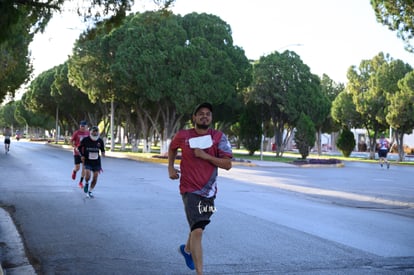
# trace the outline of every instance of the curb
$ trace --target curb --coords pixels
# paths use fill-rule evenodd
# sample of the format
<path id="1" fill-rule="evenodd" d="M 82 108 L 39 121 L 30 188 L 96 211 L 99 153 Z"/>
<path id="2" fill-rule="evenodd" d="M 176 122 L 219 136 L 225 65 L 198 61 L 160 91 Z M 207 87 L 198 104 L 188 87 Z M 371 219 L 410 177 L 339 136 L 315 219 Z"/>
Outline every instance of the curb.
<path id="1" fill-rule="evenodd" d="M 0 206 L 0 254 L 1 258 L 0 269 L 0 275 L 13 274 L 30 275 L 34 275 L 36 274 L 35 270 L 28 260 L 22 240 L 20 235 L 9 213 L 4 209 Z"/>
<path id="2" fill-rule="evenodd" d="M 110 157 L 123 158 L 130 159 L 138 161 L 154 163 L 157 163 L 168 164 L 168 159 L 164 158 L 144 157 L 137 156 L 133 154 L 130 154 L 126 152 L 112 152 L 108 150 L 106 152 L 105 150 L 106 157 Z M 260 166 L 255 163 L 247 161 L 233 161 L 234 165 L 251 167 Z M 53 147 L 59 147 L 68 150 L 72 150 L 72 147 L 69 145 L 62 145 L 50 143 L 44 143 L 46 144 Z M 176 165 L 180 164 L 180 159 L 176 159 L 175 163 Z"/>
<path id="3" fill-rule="evenodd" d="M 298 165 L 298 167 L 311 168 L 309 167 L 316 168 L 327 168 L 332 167 L 337 168 L 341 168 L 345 166 L 343 163 L 339 163 L 337 164 L 308 164 Z"/>
<path id="4" fill-rule="evenodd" d="M 232 163 L 234 166 L 257 167 L 271 167 L 288 168 L 292 167 L 313 168 L 341 168 L 345 166 L 343 162 L 338 163 L 334 164 L 296 164 L 279 162 L 265 161 L 249 161 L 241 159 L 239 160 L 233 160 Z M 105 152 L 107 157 L 124 158 L 138 161 L 156 163 L 168 164 L 168 159 L 160 157 L 159 158 L 151 157 L 142 157 L 126 152 L 113 152 L 108 150 Z M 55 147 L 59 147 L 68 150 L 72 150 L 72 147 L 69 145 L 63 145 L 51 143 L 46 143 L 47 145 Z M 178 165 L 180 164 L 180 159 L 176 159 L 175 164 Z"/>

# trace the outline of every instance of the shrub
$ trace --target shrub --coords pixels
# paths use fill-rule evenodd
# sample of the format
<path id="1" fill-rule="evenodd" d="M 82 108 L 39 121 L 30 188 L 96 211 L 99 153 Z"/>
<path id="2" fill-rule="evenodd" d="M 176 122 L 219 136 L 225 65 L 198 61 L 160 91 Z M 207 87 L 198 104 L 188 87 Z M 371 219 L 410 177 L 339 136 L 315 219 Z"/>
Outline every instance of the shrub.
<path id="1" fill-rule="evenodd" d="M 348 128 L 346 128 L 342 130 L 339 136 L 336 144 L 339 150 L 342 152 L 343 156 L 348 157 L 349 157 L 352 152 L 354 149 L 356 144 L 355 140 L 354 135 Z"/>
<path id="2" fill-rule="evenodd" d="M 301 154 L 302 158 L 303 159 L 307 159 L 306 158 L 309 154 L 310 148 L 314 145 L 316 137 L 315 136 L 315 129 L 314 124 L 308 116 L 303 113 L 302 112 L 296 126 L 296 130 L 294 139 L 300 154 Z"/>
<path id="3" fill-rule="evenodd" d="M 259 150 L 261 145 L 262 128 L 261 123 L 261 116 L 258 107 L 250 104 L 245 109 L 240 118 L 240 139 L 242 143 L 249 153 L 249 155 L 253 155 L 255 151 Z"/>

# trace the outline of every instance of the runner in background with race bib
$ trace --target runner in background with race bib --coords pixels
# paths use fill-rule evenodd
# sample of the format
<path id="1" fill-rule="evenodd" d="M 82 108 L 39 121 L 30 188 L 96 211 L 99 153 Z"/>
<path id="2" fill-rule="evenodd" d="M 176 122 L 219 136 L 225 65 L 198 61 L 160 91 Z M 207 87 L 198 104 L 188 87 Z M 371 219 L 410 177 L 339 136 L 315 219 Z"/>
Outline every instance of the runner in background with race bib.
<path id="1" fill-rule="evenodd" d="M 85 182 L 84 191 L 87 197 L 93 197 L 92 192 L 96 185 L 98 178 L 99 173 L 102 171 L 100 152 L 101 152 L 103 157 L 105 156 L 105 145 L 99 134 L 99 129 L 97 126 L 93 126 L 90 130 L 89 136 L 82 139 L 78 148 L 81 158 L 84 163 L 85 171 Z M 89 181 L 91 177 L 91 174 L 93 174 L 92 178 L 91 185 L 89 185 Z"/>

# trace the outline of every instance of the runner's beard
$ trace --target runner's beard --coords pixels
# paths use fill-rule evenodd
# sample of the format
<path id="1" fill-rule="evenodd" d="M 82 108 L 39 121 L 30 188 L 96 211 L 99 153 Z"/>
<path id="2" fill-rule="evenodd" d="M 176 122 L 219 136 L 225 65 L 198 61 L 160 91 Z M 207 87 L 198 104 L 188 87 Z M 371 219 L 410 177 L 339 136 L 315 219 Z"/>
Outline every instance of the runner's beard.
<path id="1" fill-rule="evenodd" d="M 210 124 L 200 124 L 196 123 L 196 127 L 197 129 L 201 129 L 205 130 L 209 128 Z"/>

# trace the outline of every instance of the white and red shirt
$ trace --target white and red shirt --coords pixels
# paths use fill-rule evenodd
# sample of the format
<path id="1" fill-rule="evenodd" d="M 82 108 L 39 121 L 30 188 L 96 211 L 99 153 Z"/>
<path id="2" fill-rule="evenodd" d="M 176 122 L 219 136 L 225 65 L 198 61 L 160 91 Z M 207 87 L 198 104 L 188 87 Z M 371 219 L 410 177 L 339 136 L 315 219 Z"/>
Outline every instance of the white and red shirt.
<path id="1" fill-rule="evenodd" d="M 216 195 L 217 191 L 217 185 L 216 180 L 218 172 L 218 167 L 205 160 L 199 158 L 194 155 L 194 150 L 190 146 L 189 139 L 202 136 L 210 135 L 212 139 L 212 146 L 203 150 L 209 154 L 216 157 L 227 157 L 232 158 L 232 151 L 231 146 L 226 136 L 221 132 L 213 129 L 209 129 L 207 134 L 203 135 L 198 135 L 194 128 L 188 130 L 180 130 L 174 137 L 169 147 L 174 150 L 181 148 L 181 154 L 182 156 L 180 166 L 181 173 L 180 182 L 180 193 L 183 194 L 187 192 L 194 193 L 206 197 L 212 197 Z"/>
<path id="2" fill-rule="evenodd" d="M 78 155 L 79 155 L 78 148 L 79 147 L 82 140 L 84 138 L 89 136 L 89 131 L 85 130 L 85 131 L 78 130 L 74 132 L 70 140 L 74 147 L 74 148 L 73 152 L 75 156 Z"/>
<path id="3" fill-rule="evenodd" d="M 380 139 L 379 144 L 379 150 L 388 150 L 389 147 L 389 143 L 387 139 Z"/>

